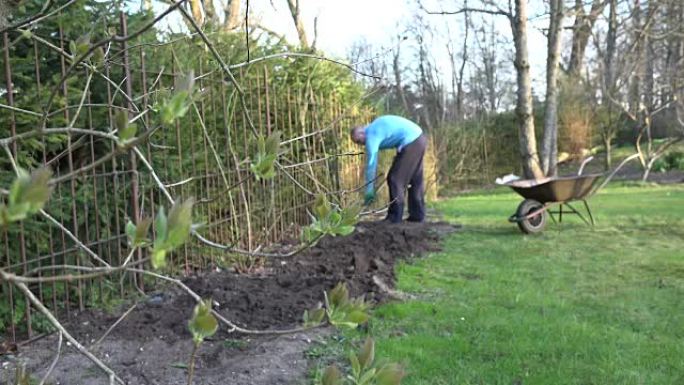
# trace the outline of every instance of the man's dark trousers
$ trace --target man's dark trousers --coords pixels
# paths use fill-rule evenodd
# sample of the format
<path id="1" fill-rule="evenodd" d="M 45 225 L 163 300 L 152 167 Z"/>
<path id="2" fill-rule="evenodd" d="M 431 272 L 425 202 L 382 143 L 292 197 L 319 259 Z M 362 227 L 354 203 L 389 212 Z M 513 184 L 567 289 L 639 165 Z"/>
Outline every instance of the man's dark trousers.
<path id="1" fill-rule="evenodd" d="M 427 139 L 423 133 L 421 136 L 403 148 L 397 154 L 394 159 L 388 175 L 388 181 L 390 200 L 390 204 L 388 210 L 387 220 L 396 223 L 402 221 L 404 206 L 404 193 L 408 184 L 408 206 L 409 214 L 408 221 L 423 222 L 425 215 L 423 169 L 423 159 L 427 145 Z"/>

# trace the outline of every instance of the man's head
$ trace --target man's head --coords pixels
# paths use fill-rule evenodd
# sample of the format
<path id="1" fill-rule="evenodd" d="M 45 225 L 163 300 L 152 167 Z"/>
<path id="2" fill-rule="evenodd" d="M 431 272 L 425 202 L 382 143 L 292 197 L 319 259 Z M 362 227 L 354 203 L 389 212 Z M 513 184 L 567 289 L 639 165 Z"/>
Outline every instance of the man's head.
<path id="1" fill-rule="evenodd" d="M 366 140 L 365 127 L 363 126 L 360 126 L 353 128 L 350 133 L 352 141 L 356 143 L 361 145 L 365 144 Z"/>

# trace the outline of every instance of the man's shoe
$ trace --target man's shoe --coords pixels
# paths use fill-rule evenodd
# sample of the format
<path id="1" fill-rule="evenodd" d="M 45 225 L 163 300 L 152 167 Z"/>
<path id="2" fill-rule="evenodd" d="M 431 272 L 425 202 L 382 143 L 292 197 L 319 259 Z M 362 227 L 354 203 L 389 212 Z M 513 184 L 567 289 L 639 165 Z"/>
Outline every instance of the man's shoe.
<path id="1" fill-rule="evenodd" d="M 382 223 L 400 223 L 402 222 L 401 218 L 397 219 L 398 218 L 390 218 L 389 214 L 388 216 L 384 217 L 386 218 L 382 220 Z"/>
<path id="2" fill-rule="evenodd" d="M 423 219 L 413 218 L 410 217 L 406 219 L 406 221 L 411 222 L 417 223 L 421 223 L 424 222 L 424 217 Z"/>

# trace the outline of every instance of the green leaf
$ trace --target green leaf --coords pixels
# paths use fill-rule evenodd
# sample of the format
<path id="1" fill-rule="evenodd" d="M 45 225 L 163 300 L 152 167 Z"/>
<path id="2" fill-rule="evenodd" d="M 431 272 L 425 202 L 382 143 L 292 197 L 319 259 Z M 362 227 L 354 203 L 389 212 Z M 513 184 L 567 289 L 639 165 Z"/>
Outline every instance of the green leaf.
<path id="1" fill-rule="evenodd" d="M 330 304 L 334 307 L 338 307 L 348 302 L 349 300 L 349 295 L 347 287 L 344 282 L 339 282 L 336 286 L 330 293 Z"/>
<path id="2" fill-rule="evenodd" d="M 329 221 L 331 225 L 336 227 L 340 222 L 342 218 L 341 214 L 335 211 L 329 213 Z"/>
<path id="3" fill-rule="evenodd" d="M 119 138 L 122 142 L 126 142 L 135 137 L 135 136 L 137 132 L 137 125 L 133 123 L 128 125 L 122 129 L 118 131 L 119 137 Z"/>
<path id="4" fill-rule="evenodd" d="M 171 250 L 183 245 L 187 240 L 189 236 L 192 223 L 192 209 L 194 202 L 194 198 L 190 198 L 180 204 L 177 201 L 170 210 L 168 218 L 168 234 L 166 243 Z"/>
<path id="5" fill-rule="evenodd" d="M 90 48 L 90 44 L 88 43 L 84 43 L 80 44 L 77 44 L 76 47 L 77 56 L 79 57 L 84 55 L 88 52 Z"/>
<path id="6" fill-rule="evenodd" d="M 85 34 L 76 39 L 75 44 L 75 50 L 77 54 L 77 56 L 81 56 L 86 54 L 90 48 L 90 36 L 89 34 Z"/>
<path id="7" fill-rule="evenodd" d="M 146 218 L 139 221 L 137 225 L 134 225 L 130 220 L 126 225 L 126 233 L 129 239 L 129 245 L 136 247 L 145 246 L 149 241 L 147 237 L 152 220 L 151 218 Z"/>
<path id="8" fill-rule="evenodd" d="M 75 56 L 77 55 L 77 49 L 76 42 L 72 40 L 72 41 L 69 42 L 69 50 L 72 55 Z"/>
<path id="9" fill-rule="evenodd" d="M 152 251 L 151 260 L 151 262 L 153 269 L 157 270 L 165 267 L 166 265 L 166 250 L 162 248 L 158 248 L 155 246 Z"/>
<path id="10" fill-rule="evenodd" d="M 136 244 L 140 246 L 143 244 L 148 242 L 147 235 L 149 231 L 150 226 L 152 222 L 152 219 L 148 217 L 141 220 L 137 225 L 135 231 L 135 240 Z"/>
<path id="11" fill-rule="evenodd" d="M 331 206 L 329 202 L 324 194 L 318 194 L 316 197 L 313 210 L 315 216 L 318 220 L 325 218 L 329 214 L 331 210 Z"/>
<path id="12" fill-rule="evenodd" d="M 321 384 L 324 385 L 341 385 L 342 375 L 339 369 L 334 365 L 329 365 L 325 370 L 322 377 Z"/>
<path id="13" fill-rule="evenodd" d="M 273 155 L 277 157 L 279 151 L 281 134 L 279 131 L 275 131 L 265 140 L 264 147 L 264 152 L 267 154 Z"/>
<path id="14" fill-rule="evenodd" d="M 49 185 L 49 181 L 52 175 L 51 169 L 45 167 L 36 170 L 32 173 L 28 185 L 24 190 L 23 194 L 22 201 L 29 204 L 29 213 L 32 214 L 37 212 L 42 209 L 45 203 L 49 198 L 51 192 L 51 188 Z"/>
<path id="15" fill-rule="evenodd" d="M 9 205 L 11 206 L 19 203 L 24 190 L 30 182 L 30 177 L 27 171 L 21 168 L 17 168 L 17 176 L 11 186 L 9 195 L 8 200 Z"/>
<path id="16" fill-rule="evenodd" d="M 97 47 L 97 48 L 94 52 L 92 58 L 93 63 L 95 66 L 99 66 L 103 64 L 105 59 L 105 56 L 104 51 L 101 47 Z"/>
<path id="17" fill-rule="evenodd" d="M 257 180 L 268 179 L 273 178 L 276 174 L 275 165 L 278 155 L 278 151 L 280 144 L 280 133 L 276 131 L 266 138 L 260 135 L 257 139 L 257 149 L 256 153 L 252 158 L 250 169 L 254 174 Z"/>
<path id="18" fill-rule="evenodd" d="M 118 110 L 115 115 L 114 118 L 114 128 L 119 132 L 125 129 L 128 125 L 129 124 L 128 113 L 126 110 Z"/>
<path id="19" fill-rule="evenodd" d="M 399 385 L 402 379 L 406 374 L 403 368 L 399 364 L 391 363 L 384 366 L 378 370 L 376 378 L 377 385 Z"/>
<path id="20" fill-rule="evenodd" d="M 320 324 L 323 320 L 325 316 L 325 309 L 321 308 L 317 308 L 319 309 L 315 309 L 310 312 L 310 319 L 315 322 Z"/>
<path id="21" fill-rule="evenodd" d="M 320 325 L 323 320 L 325 316 L 325 309 L 321 308 L 316 308 L 318 309 L 306 310 L 304 312 L 303 319 L 305 327 L 311 327 L 315 326 Z"/>
<path id="22" fill-rule="evenodd" d="M 375 368 L 371 368 L 362 375 L 358 382 L 360 384 L 366 385 L 370 385 L 372 380 L 376 373 L 376 369 Z"/>
<path id="23" fill-rule="evenodd" d="M 358 325 L 366 323 L 368 321 L 369 317 L 365 312 L 359 310 L 356 310 L 352 311 L 347 315 L 346 320 L 352 323 L 354 323 Z"/>
<path id="24" fill-rule="evenodd" d="M 353 233 L 355 228 L 354 226 L 348 226 L 345 225 L 338 227 L 337 231 L 338 235 L 345 236 L 349 235 Z"/>
<path id="25" fill-rule="evenodd" d="M 8 225 L 11 222 L 10 217 L 7 206 L 4 204 L 0 203 L 0 223 L 4 226 Z"/>
<path id="26" fill-rule="evenodd" d="M 362 369 L 368 368 L 371 366 L 374 360 L 375 351 L 375 347 L 373 339 L 368 336 L 365 341 L 358 354 L 358 360 L 360 365 Z"/>
<path id="27" fill-rule="evenodd" d="M 350 362 L 354 378 L 359 378 L 359 377 L 361 373 L 361 368 L 360 363 L 356 355 L 352 353 L 350 353 Z"/>
<path id="28" fill-rule="evenodd" d="M 168 223 L 164 208 L 163 206 L 160 206 L 156 217 L 155 224 L 156 236 L 154 244 L 154 248 L 159 248 L 166 243 Z"/>
<path id="29" fill-rule="evenodd" d="M 211 312 L 211 300 L 203 300 L 195 306 L 192 317 L 188 324 L 190 330 L 193 335 L 193 339 L 197 342 L 202 342 L 205 338 L 213 336 L 216 332 L 218 328 L 218 322 Z"/>
<path id="30" fill-rule="evenodd" d="M 314 233 L 313 229 L 309 226 L 302 228 L 302 240 L 306 243 L 313 241 L 317 236 L 318 235 L 315 231 Z"/>
<path id="31" fill-rule="evenodd" d="M 340 223 L 341 225 L 350 226 L 354 226 L 358 223 L 358 218 L 362 210 L 362 206 L 357 204 L 344 208 L 341 212 L 342 219 Z"/>
<path id="32" fill-rule="evenodd" d="M 20 168 L 17 171 L 18 175 L 11 185 L 8 198 L 8 203 L 5 213 L 6 217 L 4 219 L 7 223 L 24 219 L 31 214 L 35 214 L 43 208 L 51 193 L 51 188 L 49 183 L 52 173 L 49 168 L 44 167 L 36 170 L 30 175 L 24 170 Z"/>
<path id="33" fill-rule="evenodd" d="M 190 105 L 187 101 L 189 94 L 187 91 L 179 91 L 171 97 L 171 99 L 166 101 L 161 109 L 161 115 L 163 123 L 167 124 L 171 124 L 177 119 L 182 117 L 186 114 L 189 109 Z"/>
<path id="34" fill-rule="evenodd" d="M 129 220 L 126 225 L 125 230 L 129 241 L 129 245 L 133 246 L 135 244 L 136 238 L 136 226 L 133 222 Z"/>

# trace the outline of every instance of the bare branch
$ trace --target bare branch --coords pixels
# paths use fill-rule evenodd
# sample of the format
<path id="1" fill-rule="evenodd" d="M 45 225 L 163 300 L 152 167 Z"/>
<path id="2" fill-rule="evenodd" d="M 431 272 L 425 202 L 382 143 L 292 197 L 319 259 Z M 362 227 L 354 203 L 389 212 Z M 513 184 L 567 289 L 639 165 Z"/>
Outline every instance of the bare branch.
<path id="1" fill-rule="evenodd" d="M 110 384 L 118 383 L 123 384 L 125 383 L 106 365 L 75 339 L 55 317 L 29 289 L 26 284 L 17 280 L 15 275 L 6 272 L 2 269 L 0 269 L 0 277 L 5 281 L 10 282 L 22 292 L 33 306 L 38 309 L 59 332 L 63 334 L 66 339 L 82 354 L 94 363 L 103 371 L 108 374 Z"/>
<path id="2" fill-rule="evenodd" d="M 58 337 L 58 340 L 57 351 L 54 359 L 50 366 L 43 377 L 42 378 L 39 384 L 40 385 L 44 385 L 45 383 L 48 379 L 55 367 L 59 360 L 61 353 L 62 346 L 63 340 L 63 334 L 60 330 Z"/>
<path id="3" fill-rule="evenodd" d="M 46 14 L 47 10 L 54 4 L 54 0 L 47 0 L 40 11 L 34 15 L 25 20 L 19 22 L 13 25 L 0 30 L 0 34 L 7 32 L 11 30 L 17 29 L 32 25 L 37 23 L 53 15 L 58 13 L 64 9 L 68 7 L 78 0 L 70 0 L 66 3 L 52 11 Z"/>
<path id="4" fill-rule="evenodd" d="M 359 71 L 355 69 L 352 65 L 322 56 L 317 55 L 313 54 L 293 52 L 284 52 L 282 53 L 272 54 L 229 66 L 230 69 L 234 69 L 239 68 L 263 61 L 279 58 L 298 57 L 308 58 L 325 61 L 331 62 L 345 67 L 358 74 L 363 76 L 375 79 L 382 79 L 382 77 L 377 75 L 364 73 Z"/>
<path id="5" fill-rule="evenodd" d="M 138 306 L 138 303 L 135 303 L 107 329 L 103 335 L 94 343 L 89 347 L 92 349 L 98 346 L 124 319 Z"/>
<path id="6" fill-rule="evenodd" d="M 445 10 L 436 11 L 428 10 L 423 6 L 422 1 L 418 1 L 419 7 L 426 13 L 430 15 L 455 15 L 465 13 L 482 13 L 492 15 L 505 16 L 509 18 L 513 18 L 513 15 L 511 11 L 506 11 L 492 4 L 493 8 L 464 7 L 453 11 L 443 11 Z"/>

